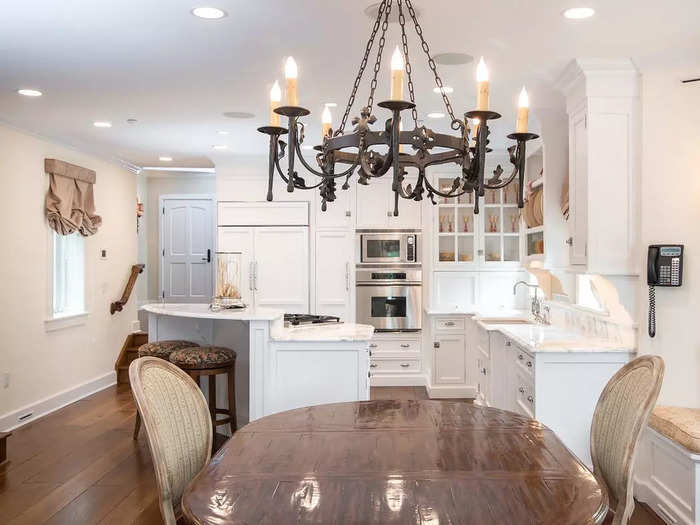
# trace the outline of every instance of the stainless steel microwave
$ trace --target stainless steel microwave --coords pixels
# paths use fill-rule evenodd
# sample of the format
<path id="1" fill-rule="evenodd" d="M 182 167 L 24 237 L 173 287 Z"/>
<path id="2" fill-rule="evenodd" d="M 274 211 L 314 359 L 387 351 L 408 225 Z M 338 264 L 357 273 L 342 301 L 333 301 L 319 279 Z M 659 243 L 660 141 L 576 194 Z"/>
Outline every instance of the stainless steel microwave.
<path id="1" fill-rule="evenodd" d="M 360 262 L 372 264 L 375 263 L 390 263 L 395 264 L 416 263 L 420 262 L 419 248 L 420 238 L 420 233 L 390 232 L 383 233 L 379 232 L 363 233 L 359 234 L 360 242 Z"/>

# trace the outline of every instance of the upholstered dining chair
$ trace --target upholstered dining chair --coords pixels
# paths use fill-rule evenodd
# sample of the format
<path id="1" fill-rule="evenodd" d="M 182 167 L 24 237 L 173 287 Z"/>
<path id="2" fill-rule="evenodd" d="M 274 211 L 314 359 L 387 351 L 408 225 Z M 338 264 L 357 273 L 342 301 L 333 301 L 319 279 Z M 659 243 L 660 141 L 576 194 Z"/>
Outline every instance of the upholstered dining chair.
<path id="1" fill-rule="evenodd" d="M 142 357 L 133 361 L 129 368 L 129 376 L 133 393 L 146 430 L 157 480 L 161 512 L 166 525 L 175 525 L 180 514 L 180 502 L 185 486 L 210 461 L 212 445 L 212 426 L 208 405 L 199 387 L 190 376 L 171 363 L 157 357 Z"/>
<path id="2" fill-rule="evenodd" d="M 607 488 L 612 514 L 608 515 L 604 523 L 615 525 L 627 525 L 634 509 L 633 488 L 633 472 L 635 453 L 641 434 L 646 425 L 659 393 L 664 373 L 664 360 L 657 356 L 643 356 L 630 361 L 611 378 L 603 390 L 594 411 L 591 430 L 591 452 L 595 476 Z"/>

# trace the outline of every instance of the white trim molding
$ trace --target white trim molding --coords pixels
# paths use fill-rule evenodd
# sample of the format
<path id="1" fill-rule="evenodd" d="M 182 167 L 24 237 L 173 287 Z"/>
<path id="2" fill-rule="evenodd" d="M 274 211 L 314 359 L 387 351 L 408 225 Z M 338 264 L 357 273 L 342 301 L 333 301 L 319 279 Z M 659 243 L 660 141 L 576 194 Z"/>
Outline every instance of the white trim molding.
<path id="1" fill-rule="evenodd" d="M 68 405 L 111 386 L 116 384 L 116 371 L 112 371 L 88 381 L 32 403 L 21 408 L 0 416 L 0 428 L 4 431 L 11 431 L 25 424 L 38 419 Z"/>

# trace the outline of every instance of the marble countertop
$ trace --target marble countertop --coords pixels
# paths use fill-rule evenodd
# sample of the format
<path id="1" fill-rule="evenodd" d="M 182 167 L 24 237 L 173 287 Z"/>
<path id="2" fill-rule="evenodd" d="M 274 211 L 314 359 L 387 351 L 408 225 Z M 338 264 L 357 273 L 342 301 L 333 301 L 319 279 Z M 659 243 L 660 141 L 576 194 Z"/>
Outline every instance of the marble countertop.
<path id="1" fill-rule="evenodd" d="M 535 353 L 547 352 L 556 353 L 568 353 L 579 352 L 583 353 L 600 352 L 619 352 L 636 353 L 636 348 L 623 345 L 610 340 L 588 337 L 582 334 L 551 325 L 529 324 L 490 324 L 478 321 L 479 325 L 489 331 L 498 331 L 528 351 Z"/>
<path id="2" fill-rule="evenodd" d="M 268 308 L 261 308 L 247 307 L 243 309 L 237 309 L 214 311 L 210 309 L 208 304 L 153 303 L 142 306 L 142 309 L 150 313 L 180 317 L 197 318 L 220 320 L 226 320 L 249 321 L 253 320 L 268 321 L 274 321 L 282 318 L 284 314 L 283 310 Z"/>
<path id="3" fill-rule="evenodd" d="M 372 339 L 375 327 L 368 325 L 349 323 L 332 323 L 334 324 L 314 325 L 305 325 L 293 327 L 284 327 L 280 326 L 274 327 L 271 331 L 271 339 L 274 341 L 293 341 L 322 342 L 327 341 L 344 342 L 368 341 Z"/>
<path id="4" fill-rule="evenodd" d="M 518 320 L 523 319 L 528 319 L 530 314 L 529 310 L 525 309 L 498 309 L 473 306 L 473 307 L 454 309 L 430 308 L 425 309 L 426 314 L 430 316 L 435 315 L 470 315 L 475 317 L 475 319 L 501 319 L 505 320 L 512 319 Z"/>

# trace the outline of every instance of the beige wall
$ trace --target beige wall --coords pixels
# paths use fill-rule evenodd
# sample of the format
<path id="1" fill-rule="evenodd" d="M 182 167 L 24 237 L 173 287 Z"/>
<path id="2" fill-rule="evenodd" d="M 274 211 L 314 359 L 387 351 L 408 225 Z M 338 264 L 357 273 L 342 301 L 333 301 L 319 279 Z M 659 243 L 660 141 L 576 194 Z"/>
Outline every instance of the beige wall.
<path id="1" fill-rule="evenodd" d="M 147 265 L 147 288 L 145 296 L 140 295 L 139 300 L 144 303 L 157 300 L 160 295 L 158 266 L 159 260 L 159 196 L 173 194 L 179 194 L 216 195 L 216 179 L 214 175 L 181 173 L 160 174 L 159 172 L 143 172 L 138 176 L 146 179 L 145 186 L 146 194 L 141 196 L 144 203 L 144 217 L 142 217 L 142 233 L 145 237 L 145 242 L 139 242 L 139 250 L 145 249 L 145 259 L 140 252 L 139 259 Z"/>
<path id="2" fill-rule="evenodd" d="M 115 360 L 136 316 L 136 301 L 132 299 L 121 313 L 110 315 L 109 304 L 120 297 L 131 267 L 136 261 L 135 202 L 136 186 L 135 175 L 117 165 L 77 151 L 0 125 L 0 193 L 3 197 L 1 228 L 4 252 L 0 258 L 0 274 L 2 278 L 2 298 L 0 302 L 0 378 L 10 373 L 10 385 L 5 389 L 0 381 L 0 419 L 14 411 L 112 373 Z M 51 332 L 44 330 L 49 311 L 49 231 L 43 212 L 44 198 L 48 182 L 43 167 L 44 157 L 53 157 L 97 171 L 95 190 L 96 207 L 104 222 L 100 230 L 86 241 L 86 296 L 89 313 L 86 324 Z M 101 248 L 108 251 L 107 260 L 101 260 L 99 256 Z"/>
<path id="3" fill-rule="evenodd" d="M 680 79 L 689 76 L 678 70 L 643 71 L 643 139 L 641 240 L 644 262 L 642 268 L 646 268 L 646 246 L 657 243 L 683 243 L 685 247 L 683 284 L 681 288 L 656 288 L 657 336 L 652 340 L 647 334 L 648 290 L 645 275 L 640 276 L 639 291 L 639 336 L 641 352 L 661 355 L 666 361 L 666 375 L 658 403 L 700 408 L 700 102 L 700 83 L 681 85 Z"/>

